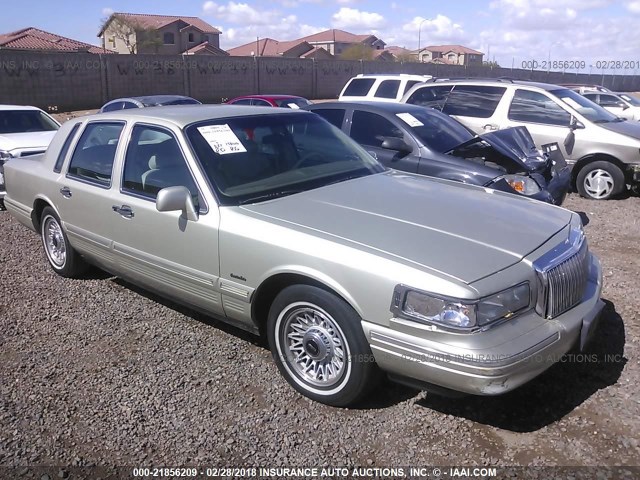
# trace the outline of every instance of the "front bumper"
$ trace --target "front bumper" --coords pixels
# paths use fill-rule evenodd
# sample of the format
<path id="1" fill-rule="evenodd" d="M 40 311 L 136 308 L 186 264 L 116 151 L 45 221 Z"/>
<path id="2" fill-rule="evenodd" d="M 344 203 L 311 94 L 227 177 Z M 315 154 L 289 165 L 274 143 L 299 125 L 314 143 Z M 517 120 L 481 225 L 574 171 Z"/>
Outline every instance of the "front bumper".
<path id="1" fill-rule="evenodd" d="M 388 327 L 363 321 L 363 328 L 378 366 L 392 376 L 413 380 L 418 384 L 429 384 L 464 393 L 480 395 L 496 395 L 508 392 L 531 380 L 560 360 L 563 355 L 578 344 L 582 350 L 592 335 L 604 305 L 600 297 L 602 285 L 602 272 L 599 260 L 593 255 L 590 277 L 581 303 L 563 314 L 551 320 L 542 321 L 533 310 L 514 319 L 486 331 L 469 334 L 450 334 L 450 341 L 441 341 L 441 334 L 436 342 L 432 333 L 426 327 L 420 336 L 407 334 L 402 325 L 406 320 L 393 318 Z M 531 324 L 537 325 L 532 330 L 527 326 Z"/>

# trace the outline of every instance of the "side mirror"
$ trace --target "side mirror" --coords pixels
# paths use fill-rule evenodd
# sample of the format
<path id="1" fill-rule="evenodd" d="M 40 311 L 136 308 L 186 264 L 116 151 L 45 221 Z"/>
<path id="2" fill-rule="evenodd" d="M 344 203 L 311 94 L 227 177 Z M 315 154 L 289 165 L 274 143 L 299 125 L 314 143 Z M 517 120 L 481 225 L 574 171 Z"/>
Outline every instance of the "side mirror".
<path id="1" fill-rule="evenodd" d="M 572 115 L 569 127 L 572 130 L 583 129 L 585 128 L 584 124 L 577 120 L 575 116 L 574 118 Z"/>
<path id="2" fill-rule="evenodd" d="M 198 221 L 198 216 L 190 192 L 185 186 L 173 186 L 171 187 L 163 188 L 158 193 L 156 199 L 156 209 L 161 212 L 176 211 L 182 211 L 182 215 L 191 221 Z"/>
<path id="3" fill-rule="evenodd" d="M 623 111 L 628 109 L 629 107 L 626 103 L 622 102 L 619 102 L 618 106 L 622 108 Z"/>
<path id="4" fill-rule="evenodd" d="M 412 151 L 411 146 L 406 143 L 403 139 L 396 137 L 387 137 L 380 146 L 385 149 L 392 150 L 403 153 L 408 153 Z"/>

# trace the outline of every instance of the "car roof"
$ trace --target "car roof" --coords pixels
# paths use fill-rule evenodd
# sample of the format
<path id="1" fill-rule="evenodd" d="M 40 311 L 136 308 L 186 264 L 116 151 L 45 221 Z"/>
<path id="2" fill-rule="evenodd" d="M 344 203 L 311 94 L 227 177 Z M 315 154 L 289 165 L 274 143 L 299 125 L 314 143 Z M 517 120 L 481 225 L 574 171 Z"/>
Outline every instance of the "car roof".
<path id="1" fill-rule="evenodd" d="M 172 123 L 181 128 L 195 122 L 225 118 L 264 115 L 282 115 L 300 113 L 300 110 L 267 108 L 256 106 L 250 106 L 221 104 L 219 105 L 193 105 L 165 106 L 157 108 L 152 107 L 141 109 L 128 109 L 96 114 L 85 117 L 88 121 L 116 120 L 121 121 L 163 121 Z"/>
<path id="2" fill-rule="evenodd" d="M 429 82 L 427 86 L 438 85 L 477 85 L 479 84 L 500 86 L 511 85 L 517 85 L 538 88 L 549 91 L 568 88 L 569 87 L 546 83 L 521 80 L 505 79 L 476 79 L 470 78 L 468 79 L 444 79 L 433 82 Z M 424 87 L 424 85 L 417 85 L 412 88 Z"/>
<path id="3" fill-rule="evenodd" d="M 156 103 L 161 103 L 184 99 L 196 100 L 191 97 L 180 95 L 149 95 L 147 96 L 141 96 L 127 97 L 117 98 L 112 100 L 106 103 L 122 101 L 128 101 L 132 100 L 137 101 L 143 104 Z"/>
<path id="4" fill-rule="evenodd" d="M 236 97 L 231 100 L 242 99 L 249 99 L 253 98 L 260 99 L 276 99 L 299 98 L 305 98 L 296 95 L 278 94 L 256 94 L 252 95 L 248 95 Z"/>
<path id="5" fill-rule="evenodd" d="M 429 79 L 433 78 L 432 76 L 427 74 L 423 75 L 421 74 L 391 73 L 383 73 L 381 74 L 359 74 L 355 77 L 352 77 L 352 79 L 359 78 L 385 78 L 389 77 L 402 78 L 412 78 Z"/>
<path id="6" fill-rule="evenodd" d="M 306 108 L 312 111 L 318 109 L 325 107 L 328 108 L 346 108 L 353 106 L 363 107 L 367 110 L 384 112 L 392 114 L 403 113 L 409 113 L 413 111 L 418 112 L 435 112 L 435 110 L 417 105 L 394 102 L 364 101 L 334 101 L 332 102 L 327 102 L 317 103 Z"/>
<path id="7" fill-rule="evenodd" d="M 3 104 L 1 105 L 0 106 L 0 110 L 6 111 L 9 110 L 13 111 L 16 110 L 32 110 L 41 111 L 41 109 L 34 106 L 18 105 L 7 105 Z"/>

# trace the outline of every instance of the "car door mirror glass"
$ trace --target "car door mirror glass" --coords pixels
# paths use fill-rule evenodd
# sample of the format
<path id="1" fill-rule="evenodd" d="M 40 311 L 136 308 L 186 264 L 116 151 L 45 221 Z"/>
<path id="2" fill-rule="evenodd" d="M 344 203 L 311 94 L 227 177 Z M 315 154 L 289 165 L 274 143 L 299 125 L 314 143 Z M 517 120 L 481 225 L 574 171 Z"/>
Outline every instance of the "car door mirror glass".
<path id="1" fill-rule="evenodd" d="M 182 215 L 190 221 L 198 221 L 198 216 L 189 189 L 183 186 L 173 186 L 161 189 L 158 193 L 156 199 L 156 208 L 159 212 L 178 211 L 182 211 Z"/>

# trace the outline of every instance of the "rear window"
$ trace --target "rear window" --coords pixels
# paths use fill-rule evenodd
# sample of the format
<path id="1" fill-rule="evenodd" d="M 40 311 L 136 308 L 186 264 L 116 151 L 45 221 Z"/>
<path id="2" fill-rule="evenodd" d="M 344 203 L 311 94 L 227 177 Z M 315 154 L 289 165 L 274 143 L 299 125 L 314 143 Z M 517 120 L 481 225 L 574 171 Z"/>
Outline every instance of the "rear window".
<path id="1" fill-rule="evenodd" d="M 392 99 L 396 98 L 399 88 L 400 84 L 400 80 L 383 80 L 380 84 L 375 94 L 375 97 Z"/>
<path id="2" fill-rule="evenodd" d="M 352 79 L 344 91 L 343 96 L 366 96 L 377 79 L 371 78 L 358 78 L 356 79 Z"/>
<path id="3" fill-rule="evenodd" d="M 507 88 L 501 87 L 478 85 L 456 85 L 449 95 L 442 111 L 449 115 L 456 115 L 468 117 L 485 118 L 491 118 Z"/>

